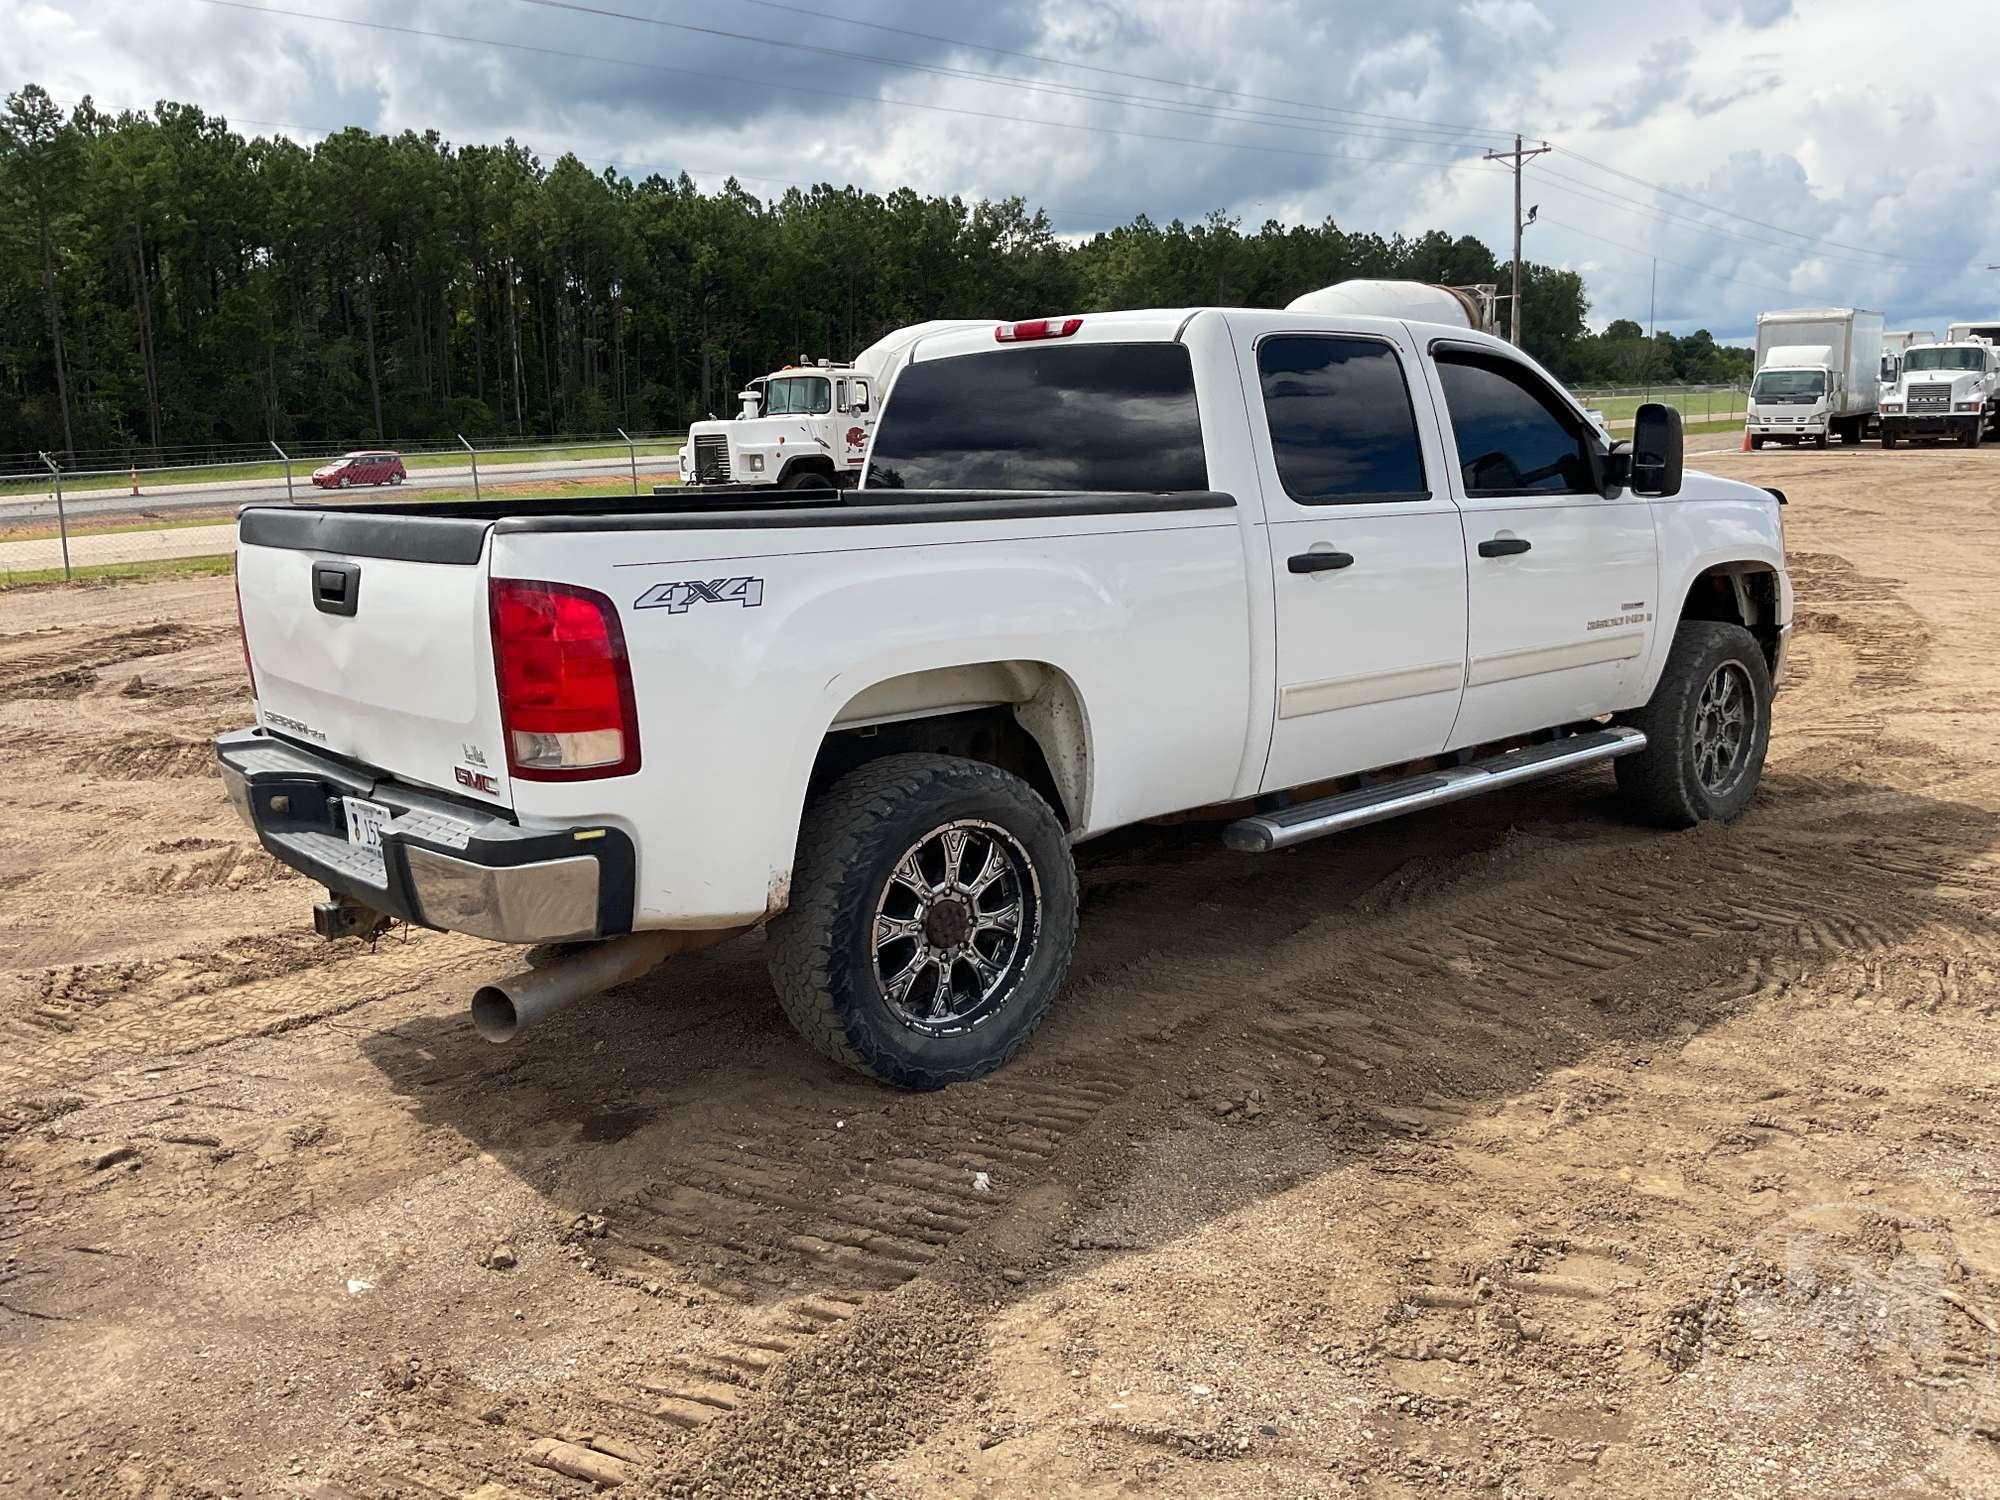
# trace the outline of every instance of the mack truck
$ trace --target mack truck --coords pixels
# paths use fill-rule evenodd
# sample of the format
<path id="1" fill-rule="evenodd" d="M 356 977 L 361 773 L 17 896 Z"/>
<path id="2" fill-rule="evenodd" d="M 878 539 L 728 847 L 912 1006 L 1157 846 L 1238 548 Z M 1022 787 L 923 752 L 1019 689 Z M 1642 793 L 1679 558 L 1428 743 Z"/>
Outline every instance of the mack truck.
<path id="1" fill-rule="evenodd" d="M 686 484 L 728 484 L 793 489 L 824 486 L 851 487 L 861 472 L 866 446 L 888 386 L 918 340 L 929 333 L 963 325 L 953 320 L 939 320 L 897 330 L 847 362 L 801 361 L 753 380 L 738 394 L 739 410 L 733 418 L 695 422 L 679 455 L 680 480 Z"/>
<path id="2" fill-rule="evenodd" d="M 1963 446 L 1978 447 L 1990 433 L 2000 433 L 2000 347 L 1981 337 L 1966 338 L 1913 348 L 1904 353 L 1897 382 L 1885 388 L 1879 415 L 1881 447 L 1893 448 L 1906 439 L 1953 439 Z"/>
<path id="3" fill-rule="evenodd" d="M 1850 308 L 1816 308 L 1767 312 L 1757 316 L 1756 372 L 1750 392 L 1746 425 L 1751 448 L 1760 449 L 1770 442 L 1826 447 L 1833 436 L 1858 445 L 1877 411 L 1880 393 L 1883 316 L 1879 312 Z"/>

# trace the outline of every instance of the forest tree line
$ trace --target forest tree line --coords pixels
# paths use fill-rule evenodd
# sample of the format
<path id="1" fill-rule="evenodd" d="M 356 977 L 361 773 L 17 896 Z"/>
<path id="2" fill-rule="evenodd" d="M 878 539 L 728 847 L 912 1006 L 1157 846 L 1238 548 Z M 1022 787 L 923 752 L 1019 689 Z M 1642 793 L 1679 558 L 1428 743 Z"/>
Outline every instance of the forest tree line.
<path id="1" fill-rule="evenodd" d="M 763 201 L 734 183 L 705 194 L 686 176 L 633 179 L 565 155 L 546 166 L 521 145 L 451 145 L 434 132 L 389 137 L 351 128 L 305 146 L 285 137 L 243 136 L 194 105 L 161 102 L 151 113 L 104 113 L 86 99 L 67 113 L 31 84 L 0 110 L 0 455 L 137 453 L 206 444 L 380 442 L 675 429 L 728 409 L 741 382 L 800 355 L 848 357 L 895 327 L 927 319 L 1200 304 L 1281 306 L 1302 291 L 1359 276 L 1451 283 L 1504 282 L 1503 263 L 1478 239 L 1433 232 L 1415 238 L 1268 222 L 1250 234 L 1220 213 L 1193 224 L 1139 220 L 1083 239 L 1059 239 L 1044 213 L 1019 199 L 976 201 L 822 186 Z M 1629 321 L 1592 335 L 1583 281 L 1574 271 L 1529 264 L 1523 310 L 1525 347 L 1574 384 L 1728 380 L 1747 372 L 1748 355 L 1700 334 L 1649 340 Z"/>

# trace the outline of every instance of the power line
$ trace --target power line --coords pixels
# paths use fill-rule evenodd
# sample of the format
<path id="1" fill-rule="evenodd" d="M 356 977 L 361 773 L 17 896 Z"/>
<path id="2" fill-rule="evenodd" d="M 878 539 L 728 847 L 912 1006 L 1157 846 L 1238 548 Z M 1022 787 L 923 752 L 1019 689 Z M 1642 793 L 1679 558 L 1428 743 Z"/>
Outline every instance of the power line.
<path id="1" fill-rule="evenodd" d="M 1344 116 L 1471 134 L 1503 136 L 1507 133 L 1492 127 L 1452 124 L 1334 106 L 1107 67 L 1007 48 L 981 42 L 845 16 L 773 0 L 742 0 L 746 3 L 769 9 L 1004 56 L 1008 56 L 1052 66 L 1067 67 L 1109 76 L 1267 103 L 1275 103 Z"/>
<path id="2" fill-rule="evenodd" d="M 567 153 L 587 165 L 604 167 L 628 173 L 643 173 L 670 178 L 683 174 L 693 177 L 756 182 L 809 191 L 818 186 L 840 187 L 829 181 L 818 182 L 761 175 L 733 169 L 705 168 L 685 164 L 675 167 L 623 157 L 590 156 L 567 146 L 559 153 L 531 141 L 517 140 L 513 143 L 540 159 Z M 226 126 L 233 122 L 326 137 L 352 126 L 331 127 L 257 118 L 224 107 L 217 109 L 197 105 L 211 121 Z M 1106 212 L 1125 215 L 1128 224 L 1146 211 L 1104 204 L 1091 209 L 1032 201 L 1026 194 L 1010 194 L 1051 220 L 1093 220 L 1101 223 Z M 125 113 L 145 114 L 148 107 L 123 103 L 110 106 Z M 51 96 L 53 102 L 74 110 L 84 101 Z M 888 194 L 850 182 L 845 186 L 877 197 Z M 998 201 L 988 196 L 972 200 L 987 203 Z M 107 103 L 89 95 L 93 106 Z M 375 133 L 388 137 L 387 129 Z M 943 198 L 958 194 L 936 194 Z"/>
<path id="3" fill-rule="evenodd" d="M 1625 172 L 1565 147 L 1557 147 L 1560 153 L 1594 168 L 1659 194 L 1686 202 L 1709 212 L 1802 240 L 1912 264 L 1945 267 L 1954 264 L 1949 262 L 1919 260 L 1810 234 L 1736 212 Z"/>
<path id="4" fill-rule="evenodd" d="M 1654 252 L 1627 245 L 1543 214 L 1539 217 L 1539 222 L 1588 238 L 1639 257 L 1671 265 L 1709 279 L 1790 297 L 1798 295 L 1789 288 L 1780 288 L 1727 276 L 1691 264 L 1657 256 Z"/>
<path id="5" fill-rule="evenodd" d="M 790 95 L 803 93 L 942 114 L 1165 143 L 1379 165 L 1421 166 L 1441 171 L 1474 170 L 1471 161 L 1375 157 L 1280 146 L 1158 134 L 1106 126 L 865 95 L 798 84 L 746 78 L 631 59 L 596 55 L 534 44 L 412 28 L 380 22 L 253 4 L 243 0 L 196 0 L 203 4 L 271 16 L 353 27 L 388 34 L 438 40 L 664 74 L 773 90 Z"/>
<path id="6" fill-rule="evenodd" d="M 1122 105 L 1195 118 L 1219 120 L 1317 135 L 1450 147 L 1463 142 L 1465 132 L 1452 127 L 1426 125 L 1416 129 L 1378 125 L 1345 129 L 1331 121 L 1265 111 L 1225 110 L 1209 105 L 1119 92 L 1019 75 L 948 66 L 780 38 L 773 38 L 623 11 L 573 0 L 517 0 L 537 8 L 618 21 L 882 67 L 893 68 L 1065 98 Z"/>
<path id="7" fill-rule="evenodd" d="M 1880 274 L 1897 268 L 1846 256 L 1829 254 L 1804 245 L 1795 245 L 1751 235 L 1646 204 L 1541 168 L 1537 172 L 1537 179 L 1555 191 L 1623 213 L 1646 215 L 1664 226 L 1691 229 L 1697 232 L 1780 250 L 1795 257 L 1809 256 L 1836 264 L 1855 267 Z M 1947 265 L 1942 262 L 1911 262 L 1920 265 Z"/>

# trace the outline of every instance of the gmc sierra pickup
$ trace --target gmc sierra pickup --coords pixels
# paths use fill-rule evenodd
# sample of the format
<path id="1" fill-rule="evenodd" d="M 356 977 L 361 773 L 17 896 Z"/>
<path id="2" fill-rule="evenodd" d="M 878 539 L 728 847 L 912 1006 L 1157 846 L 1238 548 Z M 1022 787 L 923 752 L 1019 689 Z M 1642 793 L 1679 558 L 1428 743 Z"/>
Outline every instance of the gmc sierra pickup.
<path id="1" fill-rule="evenodd" d="M 1509 345 L 1467 329 L 1366 316 L 1197 308 L 1070 317 L 942 331 L 918 341 L 871 438 L 863 487 L 845 492 L 689 490 L 636 500 L 249 507 L 241 517 L 236 581 L 258 722 L 218 741 L 224 784 L 267 850 L 330 888 L 314 919 L 329 937 L 371 933 L 392 919 L 541 946 L 540 963 L 473 996 L 474 1021 L 499 1040 L 549 1008 L 760 923 L 782 1005 L 813 1045 L 876 1078 L 917 1089 L 980 1076 L 1020 1049 L 1063 985 L 1078 920 L 1072 845 L 1136 820 L 1214 807 L 1223 841 L 1249 854 L 1606 761 L 1636 816 L 1671 827 L 1737 816 L 1758 785 L 1791 618 L 1778 493 L 1682 470 L 1679 416 L 1643 407 L 1632 442 L 1612 445 L 1554 380 Z"/>

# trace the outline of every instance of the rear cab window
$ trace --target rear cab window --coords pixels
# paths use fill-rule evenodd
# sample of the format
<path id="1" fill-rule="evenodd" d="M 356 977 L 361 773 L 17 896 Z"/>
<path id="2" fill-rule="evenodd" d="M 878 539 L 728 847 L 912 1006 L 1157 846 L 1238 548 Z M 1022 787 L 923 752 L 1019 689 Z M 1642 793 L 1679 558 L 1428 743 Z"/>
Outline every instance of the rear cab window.
<path id="1" fill-rule="evenodd" d="M 1430 498 L 1410 390 L 1396 349 L 1381 339 L 1348 335 L 1284 334 L 1267 336 L 1257 344 L 1257 368 L 1276 469 L 1288 497 L 1302 505 L 1352 504 L 1388 501 L 1422 501 Z"/>
<path id="2" fill-rule="evenodd" d="M 1021 491 L 1170 492 L 1210 488 L 1190 354 L 1184 344 L 1164 342 L 1061 344 L 1053 342 L 914 362 L 898 377 L 876 436 L 865 482 L 868 487 Z"/>

